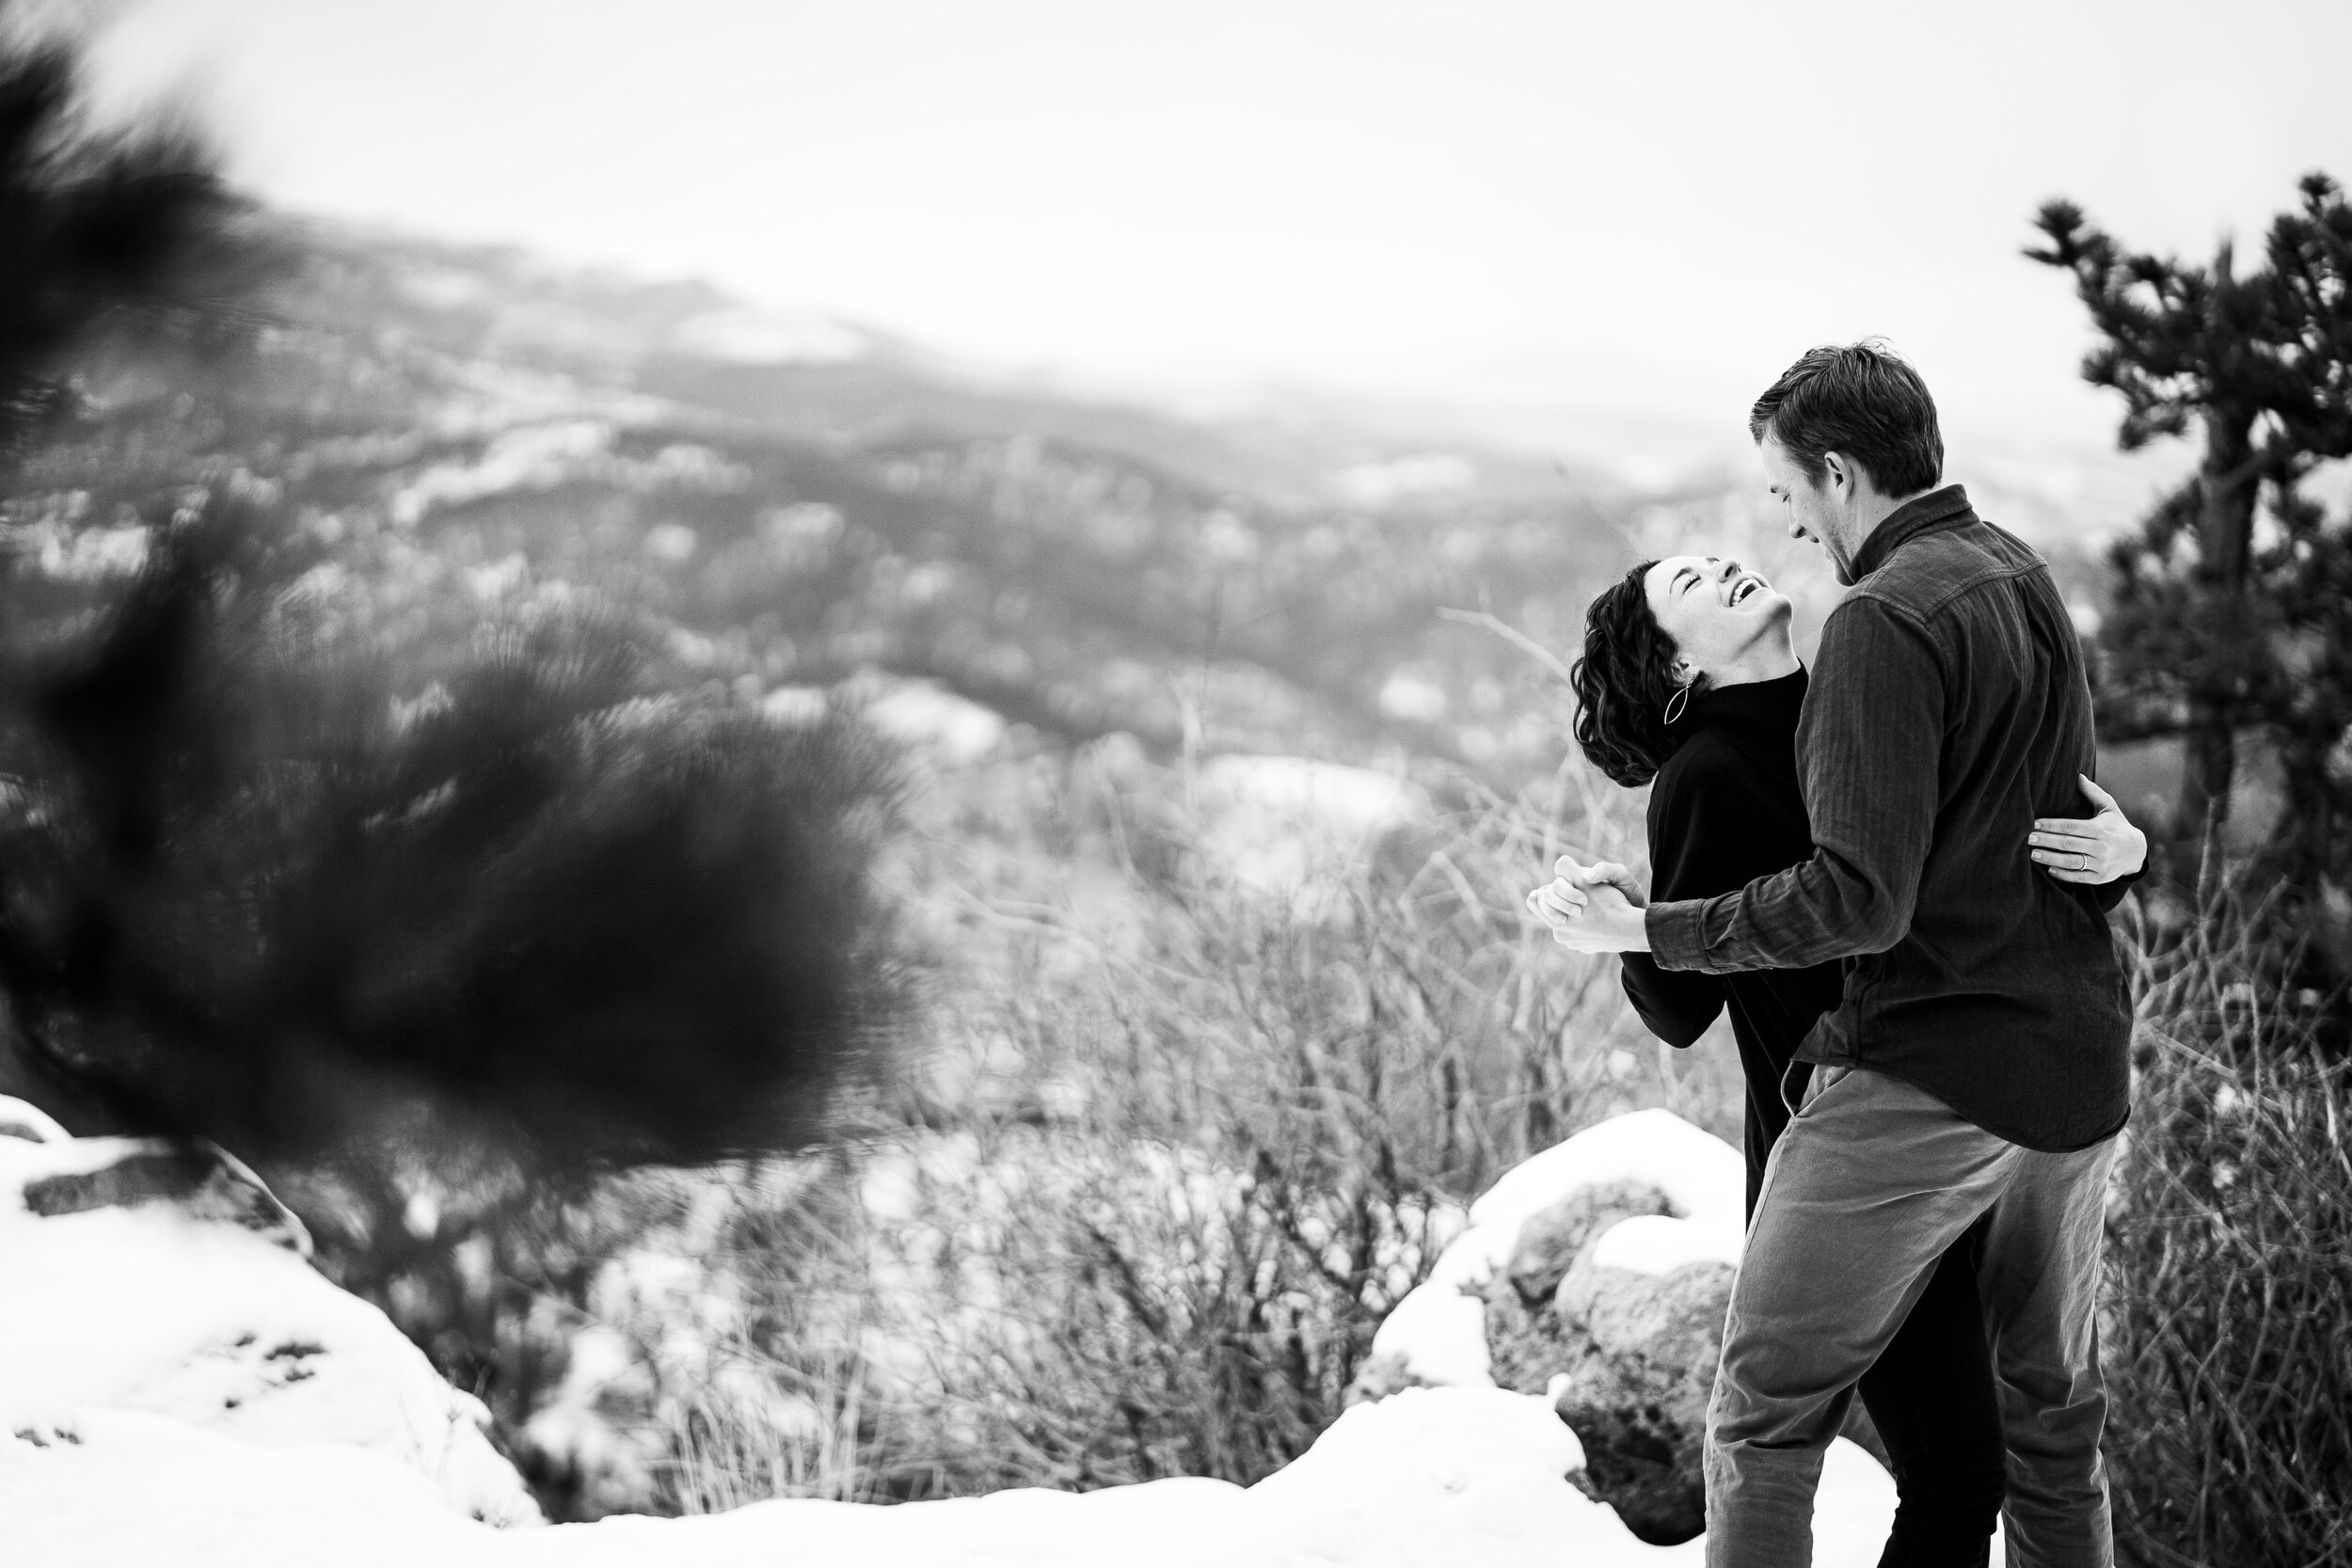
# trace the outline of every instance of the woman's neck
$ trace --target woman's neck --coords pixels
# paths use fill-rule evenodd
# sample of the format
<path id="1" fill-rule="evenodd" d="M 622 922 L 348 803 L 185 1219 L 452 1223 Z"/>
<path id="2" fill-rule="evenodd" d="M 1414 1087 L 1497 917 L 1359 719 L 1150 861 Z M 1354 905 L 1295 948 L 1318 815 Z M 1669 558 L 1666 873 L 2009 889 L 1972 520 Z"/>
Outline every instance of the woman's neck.
<path id="1" fill-rule="evenodd" d="M 1802 667 L 1791 641 L 1785 634 L 1776 638 L 1765 638 L 1717 671 L 1708 672 L 1708 687 L 1715 689 L 1778 679 L 1796 673 Z"/>

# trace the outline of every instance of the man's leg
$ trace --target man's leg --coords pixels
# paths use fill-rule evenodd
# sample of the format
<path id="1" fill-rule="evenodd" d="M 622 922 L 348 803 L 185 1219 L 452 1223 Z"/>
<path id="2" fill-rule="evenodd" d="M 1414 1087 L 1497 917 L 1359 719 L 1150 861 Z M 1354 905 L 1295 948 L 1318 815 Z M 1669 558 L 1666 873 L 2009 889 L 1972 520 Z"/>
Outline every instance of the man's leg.
<path id="1" fill-rule="evenodd" d="M 2113 1561 L 2111 1520 L 2100 1445 L 2106 1410 L 2095 1319 L 2105 1193 L 2117 1145 L 2113 1139 L 2072 1154 L 2028 1153 L 1993 1210 L 1979 1276 L 2000 1398 L 2008 1463 L 2005 1543 L 2011 1568 L 2109 1568 Z"/>
<path id="2" fill-rule="evenodd" d="M 1708 1568 L 1802 1568 L 1810 1561 L 1812 1504 L 1824 1451 L 1838 1429 L 1856 1381 L 1872 1366 L 1924 1289 L 1937 1259 L 1997 1197 L 2025 1151 L 1976 1128 L 1926 1092 L 1866 1068 L 1825 1078 L 1774 1148 L 1734 1287 L 1709 1418 L 1706 1465 Z"/>

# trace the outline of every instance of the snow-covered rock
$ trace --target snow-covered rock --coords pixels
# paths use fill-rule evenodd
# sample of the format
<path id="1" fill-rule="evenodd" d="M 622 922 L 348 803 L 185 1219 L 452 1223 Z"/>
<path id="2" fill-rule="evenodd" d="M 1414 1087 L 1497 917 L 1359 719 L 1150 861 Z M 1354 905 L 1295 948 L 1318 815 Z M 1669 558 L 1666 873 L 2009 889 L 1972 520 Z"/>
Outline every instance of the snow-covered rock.
<path id="1" fill-rule="evenodd" d="M 536 1522 L 539 1512 L 515 1471 L 488 1444 L 481 1402 L 450 1387 L 379 1310 L 336 1288 L 310 1267 L 299 1225 L 246 1169 L 215 1149 L 134 1139 L 72 1139 L 21 1102 L 0 1100 L 0 1122 L 40 1127 L 48 1137 L 0 1137 L 0 1428 L 19 1448 L 0 1468 L 0 1516 L 13 1519 L 28 1448 L 90 1462 L 89 1446 L 126 1430 L 143 1453 L 178 1441 L 147 1425 L 120 1426 L 100 1417 L 135 1411 L 250 1448 L 292 1449 L 326 1444 L 373 1450 L 414 1473 L 455 1514 L 503 1523 Z"/>
<path id="2" fill-rule="evenodd" d="M 1665 1110 L 1647 1110 L 1612 1118 L 1537 1154 L 1507 1172 L 1470 1208 L 1470 1226 L 1440 1255 L 1424 1283 L 1404 1299 L 1375 1332 L 1373 1356 L 1391 1364 L 1400 1382 L 1442 1386 L 1492 1386 L 1493 1377 L 1482 1291 L 1510 1263 L 1527 1222 L 1576 1192 L 1605 1183 L 1634 1183 L 1662 1192 L 1674 1212 L 1625 1219 L 1602 1234 L 1596 1261 L 1638 1272 L 1663 1273 L 1685 1262 L 1712 1259 L 1736 1265 L 1744 1234 L 1744 1163 L 1737 1150 Z"/>
<path id="3" fill-rule="evenodd" d="M 1661 1109 L 1611 1118 L 1509 1170 L 1470 1210 L 1470 1225 L 1439 1258 L 1430 1275 L 1382 1324 L 1352 1396 L 1372 1401 L 1415 1386 L 1536 1388 L 1580 1437 L 1585 1459 L 1584 1486 L 1610 1502 L 1641 1540 L 1675 1544 L 1695 1538 L 1704 1525 L 1703 1433 L 1726 1304 L 1743 1237 L 1744 1163 L 1736 1149 Z M 1853 1450 L 1824 1482 L 1823 1508 L 1864 1507 L 1830 1489 L 1883 1471 L 1868 1455 L 1841 1439 L 1837 1449 Z"/>

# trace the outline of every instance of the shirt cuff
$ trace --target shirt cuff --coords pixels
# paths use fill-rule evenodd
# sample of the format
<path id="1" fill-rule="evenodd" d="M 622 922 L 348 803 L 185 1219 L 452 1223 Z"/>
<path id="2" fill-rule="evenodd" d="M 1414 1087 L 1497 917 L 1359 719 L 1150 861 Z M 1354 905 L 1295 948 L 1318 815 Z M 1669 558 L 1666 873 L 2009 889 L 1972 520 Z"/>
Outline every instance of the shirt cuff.
<path id="1" fill-rule="evenodd" d="M 1702 920 L 1706 900 L 1694 899 L 1650 904 L 1645 913 L 1645 929 L 1650 944 L 1650 956 L 1660 968 L 1669 970 L 1707 970 Z"/>

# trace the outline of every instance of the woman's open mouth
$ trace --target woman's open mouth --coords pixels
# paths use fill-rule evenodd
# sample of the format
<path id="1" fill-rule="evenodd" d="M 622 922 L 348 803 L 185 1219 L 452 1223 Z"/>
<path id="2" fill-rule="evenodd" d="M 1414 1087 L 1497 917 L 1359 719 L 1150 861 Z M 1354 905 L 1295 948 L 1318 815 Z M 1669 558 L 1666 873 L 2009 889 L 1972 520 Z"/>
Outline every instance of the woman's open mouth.
<path id="1" fill-rule="evenodd" d="M 1769 585 L 1759 577 L 1750 575 L 1741 578 L 1735 584 L 1726 601 L 1729 606 L 1737 607 L 1754 594 L 1765 590 Z"/>

